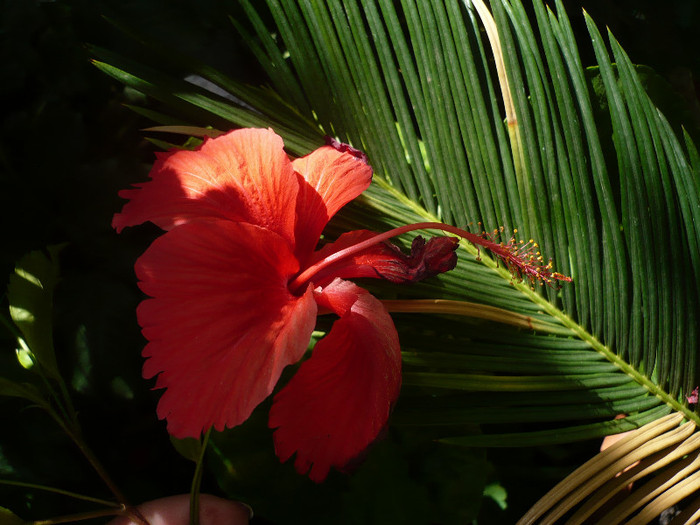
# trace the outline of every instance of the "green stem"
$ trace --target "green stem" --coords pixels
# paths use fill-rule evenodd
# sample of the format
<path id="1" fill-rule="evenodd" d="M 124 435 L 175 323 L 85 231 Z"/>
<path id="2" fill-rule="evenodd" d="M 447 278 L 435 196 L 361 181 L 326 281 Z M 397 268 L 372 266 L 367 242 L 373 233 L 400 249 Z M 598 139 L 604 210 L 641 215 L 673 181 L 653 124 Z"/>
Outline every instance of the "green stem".
<path id="1" fill-rule="evenodd" d="M 92 511 L 42 520 L 27 522 L 27 525 L 52 525 L 66 523 L 72 523 L 85 520 L 108 516 L 117 516 L 125 514 L 122 509 L 102 509 L 104 510 Z"/>
<path id="2" fill-rule="evenodd" d="M 77 499 L 119 509 L 124 507 L 120 504 L 111 501 L 105 500 L 69 491 L 54 487 L 18 481 L 0 479 L 0 484 L 5 485 L 29 488 L 50 492 Z"/>
<path id="3" fill-rule="evenodd" d="M 60 404 L 62 411 L 66 414 L 66 418 L 70 421 L 73 427 L 80 433 L 80 426 L 78 420 L 76 411 L 69 393 L 65 383 L 62 379 L 58 381 L 60 389 L 60 393 L 64 404 Z M 54 397 L 58 398 L 58 394 Z"/>
<path id="4" fill-rule="evenodd" d="M 43 520 L 39 520 L 27 522 L 27 525 L 53 525 L 65 523 L 74 523 L 80 521 L 88 520 L 108 516 L 123 516 L 140 525 L 151 525 L 135 508 L 119 506 L 117 509 L 104 509 L 56 517 Z"/>
<path id="5" fill-rule="evenodd" d="M 53 412 L 53 408 L 51 408 L 51 415 L 67 433 L 68 424 L 74 427 L 78 424 L 75 420 L 75 413 L 70 404 L 71 413 L 64 405 L 62 399 L 55 391 L 47 377 L 43 372 L 41 365 L 35 361 L 35 366 L 38 370 L 38 374 L 45 386 L 46 390 L 50 396 L 58 410 L 58 413 Z M 65 390 L 65 386 L 60 378 L 57 382 L 62 386 L 62 391 Z M 62 397 L 65 400 L 67 393 Z"/>
<path id="6" fill-rule="evenodd" d="M 92 451 L 83 440 L 81 434 L 79 426 L 73 427 L 68 426 L 67 422 L 52 410 L 51 407 L 44 407 L 56 422 L 77 447 L 109 489 L 118 501 L 121 506 L 129 508 L 129 504 L 125 497 L 113 481 L 105 469 Z"/>
<path id="7" fill-rule="evenodd" d="M 70 396 L 62 379 L 58 378 L 57 382 L 60 388 L 60 395 L 55 391 L 42 369 L 41 364 L 37 362 L 38 373 L 51 397 L 54 401 L 60 413 L 56 413 L 49 404 L 44 407 L 75 444 L 123 507 L 129 507 L 125 497 L 111 479 L 104 468 L 82 438 L 80 426 Z M 14 325 L 1 314 L 0 321 L 17 337 L 23 337 Z"/>
<path id="8" fill-rule="evenodd" d="M 64 426 L 64 429 L 68 435 L 73 441 L 87 460 L 109 489 L 122 506 L 129 507 L 129 505 L 125 497 L 113 481 L 105 469 L 91 450 L 83 440 L 81 436 L 75 433 L 70 429 Z"/>
<path id="9" fill-rule="evenodd" d="M 199 525 L 199 497 L 203 471 L 203 464 L 206 450 L 212 429 L 210 428 L 205 434 L 203 438 L 199 457 L 196 466 L 190 493 L 190 525 Z"/>
<path id="10" fill-rule="evenodd" d="M 522 289 L 523 293 L 530 296 L 531 300 L 542 308 L 545 312 L 559 320 L 563 325 L 567 327 L 580 339 L 588 343 L 623 372 L 669 406 L 675 411 L 683 414 L 685 418 L 692 421 L 700 428 L 700 415 L 691 410 L 684 404 L 680 402 L 631 365 L 617 355 L 609 348 L 563 312 L 554 306 L 541 296 L 528 289 Z"/>
<path id="11" fill-rule="evenodd" d="M 82 439 L 82 433 L 75 409 L 65 383 L 60 376 L 55 378 L 60 390 L 60 395 L 56 392 L 39 362 L 35 364 L 39 376 L 42 380 L 49 394 L 53 399 L 60 413 L 56 413 L 49 404 L 45 407 L 51 416 L 76 445 L 87 460 L 119 502 L 121 508 L 130 508 L 126 499 L 92 451 Z M 0 315 L 0 321 L 18 338 L 23 338 L 22 334 L 12 322 L 3 315 Z M 94 498 L 93 501 L 103 501 Z M 108 505 L 115 505 L 110 501 Z M 66 496 L 72 494 L 67 492 Z"/>
<path id="12" fill-rule="evenodd" d="M 33 368 L 35 368 L 38 375 L 46 387 L 48 392 L 55 401 L 58 408 L 63 414 L 64 417 L 69 418 L 69 414 L 65 409 L 59 398 L 56 394 L 49 381 L 40 362 L 35 359 L 31 353 L 32 356 Z M 17 340 L 21 340 L 26 345 L 26 340 L 21 332 L 11 319 L 0 313 L 0 323 L 8 329 Z M 61 386 L 64 391 L 65 387 L 60 377 L 56 378 L 54 377 Z"/>

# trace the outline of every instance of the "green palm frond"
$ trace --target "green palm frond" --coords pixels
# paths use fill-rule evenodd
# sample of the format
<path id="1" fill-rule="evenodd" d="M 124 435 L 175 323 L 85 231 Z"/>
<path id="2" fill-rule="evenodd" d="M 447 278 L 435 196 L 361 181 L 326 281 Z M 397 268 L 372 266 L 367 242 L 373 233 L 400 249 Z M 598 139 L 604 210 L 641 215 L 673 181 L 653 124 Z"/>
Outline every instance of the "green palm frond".
<path id="1" fill-rule="evenodd" d="M 557 270 L 573 277 L 573 283 L 556 290 L 513 281 L 508 271 L 470 245 L 462 246 L 458 268 L 440 278 L 399 290 L 394 286 L 375 285 L 381 297 L 400 300 L 436 298 L 467 303 L 434 303 L 421 319 L 394 304 L 404 352 L 404 390 L 392 423 L 434 427 L 434 436 L 444 442 L 469 446 L 521 446 L 587 439 L 634 429 L 675 412 L 698 424 L 700 419 L 683 400 L 698 381 L 698 303 L 700 280 L 700 158 L 691 140 L 673 129 L 647 95 L 631 61 L 610 33 L 607 46 L 594 22 L 586 18 L 597 65 L 584 69 L 569 22 L 559 0 L 554 11 L 535 0 L 533 25 L 520 0 L 464 1 L 377 0 L 267 1 L 267 7 L 240 0 L 247 18 L 233 21 L 268 74 L 273 89 L 251 88 L 191 60 L 187 68 L 236 96 L 238 104 L 153 68 L 95 48 L 96 66 L 125 83 L 167 103 L 182 120 L 157 114 L 157 121 L 223 128 L 234 126 L 270 126 L 283 136 L 291 153 L 304 155 L 329 133 L 366 151 L 376 172 L 375 184 L 335 220 L 330 229 L 363 228 L 383 229 L 404 223 L 438 220 L 478 231 L 504 229 L 500 236 L 536 240 L 543 255 L 553 258 Z"/>

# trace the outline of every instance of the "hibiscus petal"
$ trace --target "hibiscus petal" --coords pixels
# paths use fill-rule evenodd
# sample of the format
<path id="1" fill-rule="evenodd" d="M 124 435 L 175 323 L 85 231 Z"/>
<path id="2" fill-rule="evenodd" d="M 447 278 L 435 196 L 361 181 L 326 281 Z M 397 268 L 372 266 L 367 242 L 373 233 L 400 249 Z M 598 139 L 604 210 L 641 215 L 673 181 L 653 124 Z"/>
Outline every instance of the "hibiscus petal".
<path id="1" fill-rule="evenodd" d="M 327 336 L 316 344 L 311 358 L 303 363 L 287 385 L 276 396 L 270 413 L 269 426 L 277 429 L 274 434 L 276 453 L 284 462 L 296 452 L 295 468 L 302 474 L 309 472 L 309 477 L 317 483 L 325 479 L 331 467 L 342 468 L 359 455 L 375 440 L 386 423 L 393 404 L 398 397 L 401 381 L 401 357 L 398 336 L 391 318 L 379 301 L 363 289 L 350 282 L 337 279 L 323 289 L 314 291 L 319 307 L 327 308 L 340 316 Z"/>
<path id="2" fill-rule="evenodd" d="M 405 254 L 396 246 L 388 242 L 377 243 L 353 255 L 343 258 L 320 271 L 312 278 L 315 286 L 322 286 L 337 277 L 345 279 L 356 278 L 381 278 L 396 283 L 407 283 L 419 281 L 453 269 L 456 265 L 457 257 L 455 251 L 458 245 L 458 239 L 450 237 L 434 237 L 427 241 L 420 236 L 413 239 L 410 255 Z M 378 235 L 366 230 L 357 230 L 342 234 L 335 242 L 326 245 L 315 253 L 309 263 L 311 265 L 339 251 Z"/>
<path id="3" fill-rule="evenodd" d="M 167 230 L 177 225 L 200 219 L 223 218 L 259 225 L 279 234 L 293 242 L 296 197 L 299 183 L 284 149 L 282 139 L 269 129 L 239 129 L 215 138 L 206 138 L 202 145 L 194 151 L 182 150 L 159 154 L 150 174 L 151 181 L 136 185 L 135 189 L 123 190 L 119 195 L 129 201 L 113 219 L 113 227 L 120 231 L 125 227 L 150 221 Z"/>
<path id="4" fill-rule="evenodd" d="M 299 360 L 306 350 L 315 324 L 317 309 L 311 288 L 298 298 L 289 293 L 287 285 L 290 276 L 297 272 L 298 265 L 285 240 L 273 232 L 252 225 L 221 220 L 194 222 L 176 227 L 156 240 L 135 265 L 142 290 L 152 298 L 142 302 L 138 309 L 138 319 L 148 343 L 143 352 L 146 359 L 143 372 L 146 379 L 158 375 L 156 388 L 166 388 L 158 406 L 158 417 L 167 419 L 169 432 L 176 437 L 197 437 L 212 425 L 218 430 L 237 425 L 247 419 L 254 408 L 271 393 L 284 367 Z"/>
<path id="5" fill-rule="evenodd" d="M 370 185 L 372 177 L 372 168 L 365 162 L 348 151 L 342 151 L 330 146 L 324 146 L 305 156 L 293 161 L 294 169 L 299 176 L 300 189 L 297 201 L 296 253 L 303 265 L 305 257 L 313 251 L 320 237 L 322 230 L 339 209 L 362 193 Z"/>

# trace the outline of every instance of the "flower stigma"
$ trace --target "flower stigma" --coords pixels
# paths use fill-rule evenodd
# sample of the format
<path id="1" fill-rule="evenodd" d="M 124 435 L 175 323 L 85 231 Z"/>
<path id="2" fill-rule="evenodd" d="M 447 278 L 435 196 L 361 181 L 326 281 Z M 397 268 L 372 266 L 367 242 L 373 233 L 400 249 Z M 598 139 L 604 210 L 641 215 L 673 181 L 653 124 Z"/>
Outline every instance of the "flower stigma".
<path id="1" fill-rule="evenodd" d="M 492 240 L 504 229 L 496 230 L 491 235 L 484 233 L 478 235 L 460 228 L 439 222 L 421 222 L 402 226 L 385 232 L 333 253 L 305 269 L 290 282 L 290 290 L 295 293 L 311 282 L 316 275 L 329 266 L 343 259 L 359 253 L 371 246 L 387 241 L 391 238 L 412 231 L 430 229 L 440 230 L 457 236 L 473 244 L 477 249 L 484 248 L 492 252 L 498 259 L 502 261 L 510 272 L 514 280 L 520 282 L 526 279 L 533 285 L 538 282 L 542 285 L 546 284 L 551 287 L 556 287 L 560 286 L 558 282 L 571 282 L 572 278 L 557 272 L 552 272 L 553 264 L 550 259 L 546 264 L 542 255 L 538 250 L 539 245 L 531 239 L 527 241 L 516 241 L 513 236 L 507 243 Z"/>

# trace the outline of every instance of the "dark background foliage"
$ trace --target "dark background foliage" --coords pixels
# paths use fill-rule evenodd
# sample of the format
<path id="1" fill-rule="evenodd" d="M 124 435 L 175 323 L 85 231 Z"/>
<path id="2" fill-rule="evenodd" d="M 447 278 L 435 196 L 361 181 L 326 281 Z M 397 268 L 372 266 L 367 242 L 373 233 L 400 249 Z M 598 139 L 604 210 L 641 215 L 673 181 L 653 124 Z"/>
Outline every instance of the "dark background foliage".
<path id="1" fill-rule="evenodd" d="M 151 123 L 124 107 L 125 103 L 158 106 L 106 77 L 89 64 L 86 42 L 130 55 L 138 45 L 107 23 L 104 17 L 121 21 L 181 52 L 192 55 L 234 77 L 257 85 L 265 79 L 226 17 L 239 14 L 238 2 L 173 0 L 61 0 L 55 1 L 5 0 L 0 15 L 0 97 L 2 108 L 0 151 L 0 281 L 3 291 L 16 260 L 29 251 L 67 242 L 61 258 L 62 279 L 55 297 L 55 344 L 62 372 L 73 392 L 87 438 L 127 496 L 136 501 L 188 491 L 193 465 L 177 454 L 168 442 L 164 425 L 154 417 L 158 395 L 140 376 L 142 342 L 134 313 L 141 296 L 132 273 L 133 263 L 157 232 L 149 226 L 130 230 L 118 237 L 110 227 L 111 215 L 122 206 L 117 191 L 146 177 L 153 149 L 139 130 Z M 700 74 L 699 6 L 695 0 L 570 0 L 565 3 L 576 29 L 586 41 L 581 4 L 601 26 L 608 25 L 635 62 L 650 65 L 673 89 L 659 88 L 659 100 L 697 137 L 700 124 L 697 84 Z M 110 496 L 70 443 L 44 414 L 15 400 L 0 400 L 0 477 L 53 485 L 106 498 Z M 490 500 L 485 500 L 478 523 L 509 523 L 549 487 L 594 452 L 597 444 L 489 451 L 490 470 L 476 474 L 501 483 L 508 491 L 509 513 L 502 513 Z M 0 503 L 28 519 L 85 510 L 62 497 L 0 487 Z M 15 343 L 10 333 L 0 332 L 0 376 L 20 376 L 13 354 Z M 213 478 L 205 478 L 204 491 L 220 492 Z M 584 62 L 592 63 L 592 51 L 582 47 Z"/>

